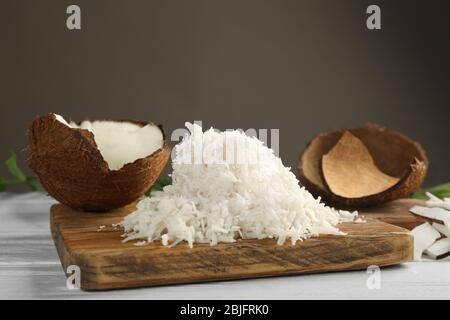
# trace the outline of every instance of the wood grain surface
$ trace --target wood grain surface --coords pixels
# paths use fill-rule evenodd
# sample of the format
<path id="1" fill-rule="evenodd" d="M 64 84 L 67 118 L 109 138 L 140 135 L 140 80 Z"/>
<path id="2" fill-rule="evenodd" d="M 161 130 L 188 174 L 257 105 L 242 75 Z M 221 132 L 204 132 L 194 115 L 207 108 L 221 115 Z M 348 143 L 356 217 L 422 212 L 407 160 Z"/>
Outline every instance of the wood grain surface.
<path id="1" fill-rule="evenodd" d="M 374 218 L 387 223 L 391 224 L 410 230 L 414 229 L 417 226 L 426 222 L 431 222 L 431 220 L 411 213 L 409 209 L 415 205 L 424 205 L 425 202 L 422 200 L 410 199 L 402 199 L 390 202 L 383 205 L 376 207 L 365 209 L 360 212 L 360 215 L 370 218 Z"/>
<path id="2" fill-rule="evenodd" d="M 364 269 L 371 265 L 384 266 L 397 264 L 412 260 L 412 238 L 405 229 L 370 218 L 366 224 L 345 223 L 340 225 L 340 229 L 348 234 L 344 236 L 333 236 L 325 235 L 307 240 L 294 246 L 287 244 L 279 247 L 273 239 L 257 240 L 241 240 L 232 244 L 221 244 L 214 246 L 199 244 L 190 249 L 185 243 L 172 248 L 162 247 L 159 241 L 146 246 L 137 246 L 132 243 L 121 243 L 122 229 L 110 226 L 134 209 L 130 206 L 110 213 L 84 213 L 75 211 L 63 205 L 58 204 L 51 207 L 51 232 L 65 271 L 69 265 L 78 265 L 81 271 L 81 287 L 86 290 L 98 290 L 208 281 L 219 280 L 262 277 L 282 275 Z M 101 225 L 107 226 L 99 231 Z"/>

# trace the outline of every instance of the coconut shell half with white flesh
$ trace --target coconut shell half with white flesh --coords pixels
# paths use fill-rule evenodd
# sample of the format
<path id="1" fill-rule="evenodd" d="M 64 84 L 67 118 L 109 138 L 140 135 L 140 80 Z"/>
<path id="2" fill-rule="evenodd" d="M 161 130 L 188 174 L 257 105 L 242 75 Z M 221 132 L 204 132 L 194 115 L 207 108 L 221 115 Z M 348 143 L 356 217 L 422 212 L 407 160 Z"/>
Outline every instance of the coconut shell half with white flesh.
<path id="1" fill-rule="evenodd" d="M 427 173 L 428 161 L 424 150 L 418 143 L 397 132 L 388 130 L 375 124 L 368 124 L 362 127 L 350 129 L 340 129 L 322 133 L 310 141 L 300 156 L 298 167 L 299 180 L 314 196 L 322 198 L 327 204 L 342 208 L 361 208 L 379 205 L 392 200 L 407 197 L 421 186 Z"/>
<path id="2" fill-rule="evenodd" d="M 28 138 L 27 159 L 30 166 L 36 174 L 46 191 L 59 202 L 76 209 L 86 211 L 106 211 L 118 208 L 131 203 L 140 198 L 156 180 L 163 170 L 170 156 L 170 150 L 162 127 L 149 123 L 129 120 L 111 121 L 85 121 L 80 124 L 66 122 L 61 116 L 51 113 L 44 116 L 35 118 L 28 130 Z"/>

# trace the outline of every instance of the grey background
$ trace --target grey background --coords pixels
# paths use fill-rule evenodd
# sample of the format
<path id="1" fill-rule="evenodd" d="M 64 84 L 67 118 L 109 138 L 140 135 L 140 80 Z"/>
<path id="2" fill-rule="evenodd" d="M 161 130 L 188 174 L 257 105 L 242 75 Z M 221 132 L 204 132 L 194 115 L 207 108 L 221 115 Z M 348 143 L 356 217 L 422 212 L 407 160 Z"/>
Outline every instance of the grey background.
<path id="1" fill-rule="evenodd" d="M 319 132 L 339 127 L 357 126 L 369 121 L 400 131 L 421 142 L 428 152 L 432 167 L 426 184 L 436 184 L 450 180 L 449 124 L 450 81 L 449 6 L 447 1 L 422 1 L 248 0 L 70 1 L 44 0 L 36 1 L 2 0 L 0 10 L 0 159 L 6 158 L 9 149 L 20 151 L 26 146 L 25 129 L 35 115 L 53 111 L 75 120 L 86 118 L 134 118 L 162 123 L 170 131 L 183 125 L 185 121 L 203 120 L 204 125 L 220 128 L 280 128 L 280 152 L 284 163 L 295 168 L 299 154 L 309 139 Z M 365 28 L 366 7 L 374 2 L 382 7 L 382 31 L 370 31 Z M 74 2 L 82 8 L 82 31 L 70 31 L 65 28 L 66 7 Z M 0 175 L 7 175 L 2 166 Z"/>

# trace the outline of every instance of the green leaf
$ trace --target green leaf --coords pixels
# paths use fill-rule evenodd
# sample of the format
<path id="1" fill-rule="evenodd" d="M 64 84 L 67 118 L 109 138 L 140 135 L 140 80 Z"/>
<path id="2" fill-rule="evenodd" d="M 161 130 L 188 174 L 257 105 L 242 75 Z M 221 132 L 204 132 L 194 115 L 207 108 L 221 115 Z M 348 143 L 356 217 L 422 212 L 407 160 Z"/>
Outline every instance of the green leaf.
<path id="1" fill-rule="evenodd" d="M 422 189 L 416 192 L 412 195 L 413 198 L 427 200 L 428 198 L 425 193 L 429 192 L 436 196 L 440 198 L 450 197 L 450 183 L 446 183 L 444 184 L 443 184 L 426 189 Z"/>
<path id="2" fill-rule="evenodd" d="M 162 176 L 164 177 L 159 177 L 157 180 L 162 187 L 164 187 L 168 185 L 171 185 L 172 183 L 172 178 L 168 176 Z"/>
<path id="3" fill-rule="evenodd" d="M 27 179 L 25 175 L 19 167 L 18 168 L 17 162 L 17 158 L 15 153 L 11 151 L 11 155 L 10 156 L 5 162 L 5 164 L 10 173 L 17 179 L 25 182 Z"/>
<path id="4" fill-rule="evenodd" d="M 422 200 L 427 200 L 428 198 L 425 194 L 425 192 L 421 190 L 419 191 L 414 192 L 411 196 L 411 198 Z"/>
<path id="5" fill-rule="evenodd" d="M 151 197 L 152 193 L 156 191 L 163 191 L 163 187 L 158 183 L 155 182 L 145 194 L 146 196 Z"/>
<path id="6" fill-rule="evenodd" d="M 6 167 L 11 174 L 15 178 L 11 179 L 0 179 L 0 192 L 6 190 L 8 186 L 12 185 L 21 184 L 26 184 L 31 190 L 36 191 L 44 191 L 38 180 L 34 177 L 27 177 L 19 167 L 17 163 L 17 156 L 12 150 L 9 158 L 4 162 Z"/>
<path id="7" fill-rule="evenodd" d="M 156 191 L 163 191 L 163 188 L 168 185 L 172 184 L 172 180 L 171 177 L 167 176 L 162 176 L 164 177 L 159 177 L 155 182 L 145 194 L 146 196 L 151 197 L 152 193 Z"/>
<path id="8" fill-rule="evenodd" d="M 37 179 L 38 178 L 32 177 L 27 177 L 27 183 L 30 188 L 34 191 L 44 191 L 43 187 Z"/>

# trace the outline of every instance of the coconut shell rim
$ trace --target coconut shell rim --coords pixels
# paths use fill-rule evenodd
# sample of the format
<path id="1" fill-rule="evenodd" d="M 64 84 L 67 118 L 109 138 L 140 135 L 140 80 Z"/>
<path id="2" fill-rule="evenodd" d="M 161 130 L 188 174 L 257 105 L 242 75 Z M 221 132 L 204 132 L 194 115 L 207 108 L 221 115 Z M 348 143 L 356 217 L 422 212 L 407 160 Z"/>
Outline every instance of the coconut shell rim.
<path id="1" fill-rule="evenodd" d="M 418 189 L 425 179 L 428 169 L 429 162 L 426 153 L 421 144 L 409 138 L 403 134 L 397 131 L 388 129 L 379 125 L 371 123 L 367 123 L 361 127 L 334 129 L 320 133 L 310 140 L 301 153 L 299 158 L 297 168 L 300 182 L 307 189 L 312 192 L 315 196 L 319 196 L 331 204 L 347 208 L 364 207 L 375 206 L 393 200 L 404 197 Z M 414 162 L 410 163 L 405 173 L 395 185 L 379 193 L 357 198 L 348 198 L 337 195 L 333 193 L 328 189 L 324 189 L 308 178 L 305 174 L 303 168 L 304 156 L 307 153 L 313 142 L 324 137 L 337 132 L 342 133 L 347 130 L 362 129 L 377 130 L 380 134 L 387 133 L 396 136 L 407 143 L 411 144 L 415 148 L 422 159 L 415 158 Z M 328 188 L 323 176 L 322 170 L 320 169 L 320 176 L 324 185 Z M 406 188 L 412 184 L 415 188 Z"/>
<path id="2" fill-rule="evenodd" d="M 104 121 L 117 122 L 121 123 L 126 122 L 134 124 L 143 127 L 147 125 L 154 125 L 158 127 L 162 134 L 163 138 L 163 145 L 159 148 L 150 154 L 144 157 L 136 159 L 135 161 L 124 164 L 120 169 L 116 170 L 110 169 L 108 162 L 104 159 L 95 141 L 95 134 L 87 129 L 77 128 L 73 128 L 66 125 L 57 120 L 55 113 L 48 113 L 46 116 L 41 116 L 43 117 L 51 116 L 54 121 L 56 121 L 65 127 L 76 132 L 92 135 L 93 140 L 91 141 L 82 134 L 80 134 L 80 138 L 87 140 L 95 149 L 97 151 L 100 158 L 108 173 L 113 173 L 120 174 L 121 171 L 127 171 L 128 168 L 137 166 L 139 162 L 142 162 L 146 160 L 151 160 L 152 157 L 156 157 L 157 154 L 165 151 L 171 152 L 171 148 L 167 140 L 167 137 L 162 125 L 163 124 L 156 124 L 152 122 L 148 121 L 144 121 L 129 119 L 98 119 L 94 120 L 86 119 L 82 121 L 94 122 L 95 121 Z M 82 122 L 74 122 L 78 125 Z M 38 116 L 35 119 L 42 117 Z"/>

